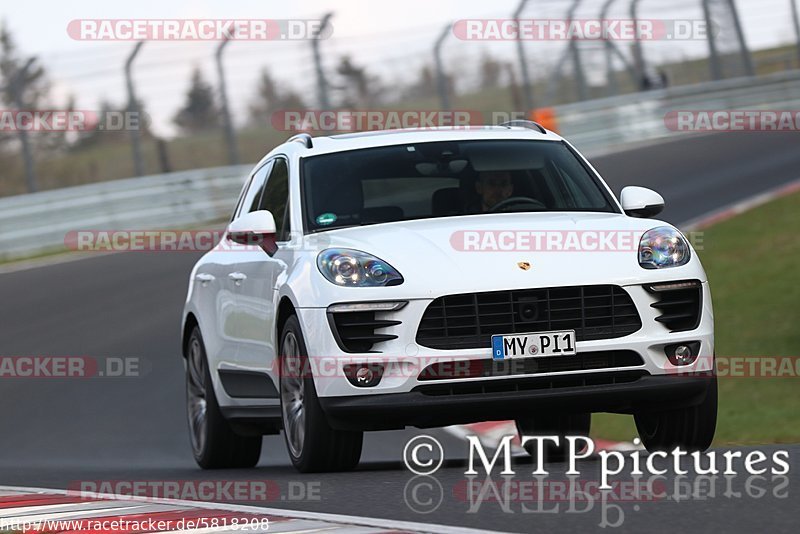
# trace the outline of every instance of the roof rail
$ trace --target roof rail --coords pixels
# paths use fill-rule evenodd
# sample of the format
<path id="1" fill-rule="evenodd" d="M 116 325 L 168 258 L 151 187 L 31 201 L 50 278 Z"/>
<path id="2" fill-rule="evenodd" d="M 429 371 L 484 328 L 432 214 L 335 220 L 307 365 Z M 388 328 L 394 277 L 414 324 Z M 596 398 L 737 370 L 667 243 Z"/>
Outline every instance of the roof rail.
<path id="1" fill-rule="evenodd" d="M 300 133 L 293 136 L 286 141 L 289 142 L 300 142 L 304 144 L 306 148 L 313 148 L 313 144 L 311 135 L 307 133 Z"/>
<path id="2" fill-rule="evenodd" d="M 547 130 L 540 124 L 534 121 L 528 120 L 512 120 L 500 124 L 500 126 L 509 128 L 514 127 L 521 127 L 529 129 L 534 129 L 538 130 L 542 133 L 546 134 Z"/>

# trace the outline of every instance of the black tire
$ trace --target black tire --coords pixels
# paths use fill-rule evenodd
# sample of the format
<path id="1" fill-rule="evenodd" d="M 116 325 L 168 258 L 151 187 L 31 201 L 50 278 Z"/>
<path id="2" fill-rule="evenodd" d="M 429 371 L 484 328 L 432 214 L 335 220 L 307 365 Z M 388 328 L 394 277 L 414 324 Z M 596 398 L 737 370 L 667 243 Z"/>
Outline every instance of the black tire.
<path id="1" fill-rule="evenodd" d="M 341 471 L 351 470 L 357 466 L 361 455 L 363 440 L 363 432 L 339 430 L 331 427 L 320 405 L 308 360 L 308 354 L 299 322 L 296 316 L 291 316 L 285 323 L 280 337 L 281 371 L 280 384 L 283 430 L 289 456 L 296 469 L 302 473 Z M 299 412 L 302 416 L 298 423 L 292 423 Z M 302 428 L 302 436 L 296 441 L 298 437 L 295 431 Z M 299 392 L 299 401 L 294 395 Z M 303 412 L 296 411 L 299 406 Z"/>
<path id="2" fill-rule="evenodd" d="M 549 442 L 545 442 L 544 451 L 546 461 L 563 461 L 566 457 L 569 446 L 564 436 L 588 436 L 591 428 L 591 413 L 579 413 L 575 414 L 544 414 L 522 419 L 516 419 L 516 425 L 521 440 L 523 436 L 559 436 L 559 445 L 557 446 Z M 530 456 L 536 457 L 536 442 L 529 442 L 523 446 Z"/>
<path id="3" fill-rule="evenodd" d="M 716 375 L 710 379 L 705 398 L 700 404 L 691 407 L 675 410 L 651 413 L 638 413 L 634 416 L 637 429 L 641 440 L 646 449 L 651 452 L 658 451 L 671 451 L 678 447 L 684 450 L 692 452 L 697 451 L 704 452 L 711 446 L 715 433 L 717 417 L 718 399 L 718 388 Z"/>
<path id="4" fill-rule="evenodd" d="M 236 434 L 222 414 L 214 392 L 205 349 L 199 327 L 195 326 L 190 336 L 186 350 L 186 390 L 190 440 L 194 458 L 198 465 L 204 469 L 237 468 L 246 468 L 255 466 L 260 458 L 263 436 L 244 436 Z M 197 409 L 201 404 L 205 409 Z"/>

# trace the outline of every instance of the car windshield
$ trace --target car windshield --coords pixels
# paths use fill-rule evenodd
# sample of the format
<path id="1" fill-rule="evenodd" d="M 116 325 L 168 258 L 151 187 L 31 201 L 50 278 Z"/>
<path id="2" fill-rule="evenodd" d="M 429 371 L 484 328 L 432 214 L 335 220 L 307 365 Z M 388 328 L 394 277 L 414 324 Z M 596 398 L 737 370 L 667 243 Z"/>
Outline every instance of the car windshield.
<path id="1" fill-rule="evenodd" d="M 308 233 L 338 228 L 416 219 L 492 213 L 582 211 L 617 212 L 609 194 L 566 144 L 552 141 L 493 140 L 423 143 L 354 150 L 309 157 L 303 163 L 304 214 Z"/>

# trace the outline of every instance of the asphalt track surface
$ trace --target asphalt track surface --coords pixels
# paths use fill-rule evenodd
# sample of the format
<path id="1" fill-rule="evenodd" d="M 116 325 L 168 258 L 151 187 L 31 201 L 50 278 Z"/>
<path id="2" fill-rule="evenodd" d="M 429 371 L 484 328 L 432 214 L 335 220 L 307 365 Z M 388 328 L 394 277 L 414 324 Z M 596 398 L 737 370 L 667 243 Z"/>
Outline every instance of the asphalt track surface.
<path id="1" fill-rule="evenodd" d="M 668 474 L 652 482 L 658 495 L 651 499 L 590 499 L 571 504 L 553 494 L 540 505 L 523 498 L 472 500 L 465 493 L 464 460 L 467 448 L 463 442 L 438 430 L 430 432 L 443 441 L 447 462 L 434 478 L 415 478 L 401 463 L 402 446 L 417 430 L 366 434 L 362 463 L 356 472 L 300 476 L 289 465 L 282 436 L 265 437 L 261 463 L 253 470 L 203 472 L 195 466 L 190 453 L 185 419 L 183 366 L 179 354 L 179 321 L 188 275 L 197 253 L 129 253 L 100 256 L 0 275 L 0 355 L 85 355 L 97 357 L 138 357 L 143 361 L 144 375 L 134 378 L 50 379 L 3 379 L 0 412 L 0 484 L 63 488 L 88 480 L 270 480 L 281 490 L 268 501 L 248 504 L 510 531 L 590 531 L 606 525 L 622 531 L 678 532 L 715 530 L 720 532 L 797 531 L 800 446 L 789 446 L 792 469 L 788 476 L 685 477 Z M 800 136 L 789 133 L 731 133 L 685 139 L 598 158 L 592 161 L 617 193 L 625 185 L 636 184 L 655 188 L 667 199 L 663 218 L 677 224 L 800 177 Z M 581 462 L 581 480 L 597 480 L 598 461 Z M 519 460 L 517 483 L 530 485 L 532 465 Z M 563 481 L 564 464 L 552 464 L 550 481 Z M 310 499 L 298 495 L 300 486 L 314 493 Z"/>

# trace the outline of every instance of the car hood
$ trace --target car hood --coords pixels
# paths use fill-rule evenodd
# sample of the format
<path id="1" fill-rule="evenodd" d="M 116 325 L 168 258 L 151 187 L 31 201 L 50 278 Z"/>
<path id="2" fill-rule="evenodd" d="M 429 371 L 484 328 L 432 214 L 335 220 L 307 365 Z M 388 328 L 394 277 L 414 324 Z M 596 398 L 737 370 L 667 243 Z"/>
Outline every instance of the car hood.
<path id="1" fill-rule="evenodd" d="M 660 270 L 642 269 L 638 263 L 638 246 L 640 238 L 647 230 L 668 224 L 658 220 L 633 218 L 620 214 L 567 212 L 481 215 L 407 221 L 328 231 L 314 236 L 330 248 L 350 248 L 373 254 L 396 268 L 404 276 L 404 283 L 396 288 L 378 288 L 386 297 L 398 290 L 410 298 L 433 298 L 446 294 L 520 288 L 602 284 L 630 285 L 649 281 L 706 278 L 694 254 L 691 261 L 685 266 Z"/>

